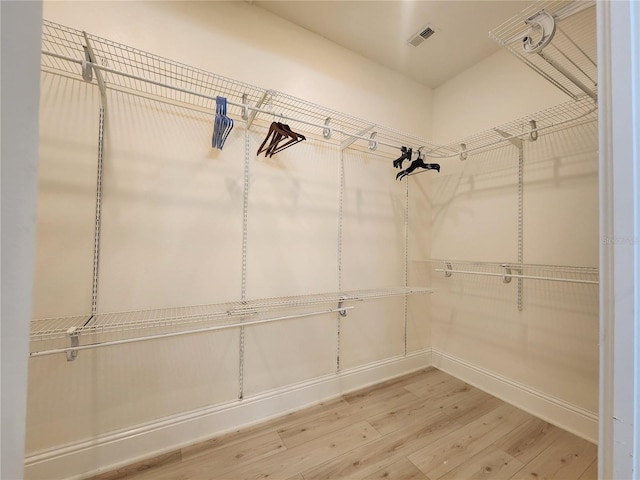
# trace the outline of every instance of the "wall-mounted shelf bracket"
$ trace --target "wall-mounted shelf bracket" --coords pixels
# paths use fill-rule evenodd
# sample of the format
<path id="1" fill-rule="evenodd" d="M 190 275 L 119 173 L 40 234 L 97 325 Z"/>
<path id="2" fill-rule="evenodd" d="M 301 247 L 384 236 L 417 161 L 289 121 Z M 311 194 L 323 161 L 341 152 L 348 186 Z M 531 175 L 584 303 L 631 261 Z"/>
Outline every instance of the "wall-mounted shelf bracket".
<path id="1" fill-rule="evenodd" d="M 514 146 L 519 149 L 523 149 L 523 141 L 519 138 L 509 134 L 506 132 L 497 128 L 492 129 Z"/>
<path id="2" fill-rule="evenodd" d="M 462 143 L 460 145 L 461 150 L 459 155 L 461 161 L 465 161 L 468 157 L 468 153 L 466 144 Z"/>
<path id="3" fill-rule="evenodd" d="M 78 351 L 74 348 L 79 346 L 79 332 L 77 331 L 77 327 L 72 327 L 67 330 L 67 335 L 69 336 L 71 343 L 71 350 L 66 350 L 66 358 L 68 362 L 73 361 L 77 358 Z"/>
<path id="4" fill-rule="evenodd" d="M 512 266 L 508 264 L 502 264 L 502 268 L 506 269 L 503 278 L 503 283 L 507 284 L 511 282 L 512 278 L 516 278 L 521 279 L 523 275 L 523 271 L 522 268 L 517 268 Z"/>
<path id="5" fill-rule="evenodd" d="M 540 52 L 544 47 L 550 43 L 556 31 L 556 25 L 554 17 L 545 11 L 542 10 L 525 20 L 525 22 L 531 29 L 528 34 L 522 38 L 522 46 L 524 51 L 528 53 Z M 535 41 L 532 35 L 536 35 L 537 39 Z"/>
<path id="6" fill-rule="evenodd" d="M 538 139 L 538 135 L 537 124 L 535 120 L 530 120 L 529 122 L 531 129 L 529 135 L 530 142 L 531 141 L 535 141 Z"/>
<path id="7" fill-rule="evenodd" d="M 344 301 L 342 300 L 341 299 L 338 303 L 338 311 L 340 316 L 342 317 L 346 317 L 348 313 L 347 312 L 348 309 L 344 307 Z"/>
<path id="8" fill-rule="evenodd" d="M 93 73 L 91 57 L 89 53 L 87 45 L 83 45 L 84 52 L 85 54 L 85 58 L 81 64 L 82 73 L 82 77 L 85 81 L 90 82 L 93 80 Z"/>
<path id="9" fill-rule="evenodd" d="M 258 101 L 254 107 L 258 109 L 264 105 L 270 103 L 271 98 L 273 97 L 274 91 L 272 90 L 267 90 Z M 252 110 L 248 117 L 246 121 L 247 123 L 246 127 L 248 130 L 251 126 L 258 112 L 257 110 Z"/>
<path id="10" fill-rule="evenodd" d="M 249 108 L 247 99 L 247 95 L 246 93 L 242 95 L 242 109 L 241 118 L 246 122 L 248 121 L 249 117 Z"/>
<path id="11" fill-rule="evenodd" d="M 452 275 L 452 271 L 451 273 L 452 268 L 452 264 L 450 262 L 446 262 L 445 265 L 444 276 L 447 277 L 451 277 Z"/>
<path id="12" fill-rule="evenodd" d="M 89 62 L 97 65 L 98 63 L 88 36 L 86 32 L 82 32 L 83 34 L 86 45 L 83 46 L 84 51 L 86 60 L 83 62 Z M 102 74 L 99 69 L 95 69 L 96 78 L 101 96 L 102 106 L 106 107 L 107 103 L 106 98 L 106 86 L 103 79 Z M 83 70 L 83 77 L 86 81 L 84 67 Z M 92 66 L 88 64 L 88 69 L 93 70 Z M 91 76 L 93 75 L 91 72 Z"/>
<path id="13" fill-rule="evenodd" d="M 373 125 L 366 127 L 357 133 L 356 136 L 350 136 L 341 142 L 340 149 L 342 151 L 349 147 L 351 145 L 358 140 L 358 137 L 361 137 L 365 135 L 371 131 L 374 127 Z"/>
<path id="14" fill-rule="evenodd" d="M 368 147 L 370 151 L 374 151 L 377 149 L 378 143 L 378 142 L 374 140 L 375 136 L 376 136 L 377 132 L 373 132 L 370 136 L 369 138 L 370 138 L 369 142 Z"/>
<path id="15" fill-rule="evenodd" d="M 324 123 L 325 127 L 323 130 L 323 137 L 326 139 L 330 139 L 332 134 L 332 130 L 329 126 L 330 122 L 331 122 L 331 118 L 326 118 L 326 119 Z"/>

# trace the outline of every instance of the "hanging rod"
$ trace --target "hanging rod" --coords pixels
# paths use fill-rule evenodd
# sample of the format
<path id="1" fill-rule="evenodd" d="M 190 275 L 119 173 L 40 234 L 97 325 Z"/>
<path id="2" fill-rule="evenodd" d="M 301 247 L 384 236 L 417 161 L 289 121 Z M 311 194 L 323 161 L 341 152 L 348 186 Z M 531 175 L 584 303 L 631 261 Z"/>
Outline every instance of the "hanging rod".
<path id="1" fill-rule="evenodd" d="M 234 323 L 189 330 L 144 336 L 120 340 L 110 341 L 86 345 L 46 350 L 29 353 L 30 358 L 64 353 L 75 357 L 74 353 L 78 351 L 106 347 L 160 339 L 222 330 L 278 322 L 291 319 L 307 317 L 333 313 L 338 313 L 342 314 L 346 311 L 355 308 L 351 306 L 306 313 L 295 314 L 265 319 Z M 70 328 L 70 337 L 74 332 Z"/>
<path id="2" fill-rule="evenodd" d="M 448 269 L 435 269 L 436 272 L 444 273 L 448 276 L 453 273 L 475 275 L 484 276 L 501 277 L 505 279 L 505 283 L 509 283 L 508 279 L 514 278 L 538 280 L 559 282 L 564 283 L 598 284 L 599 284 L 599 281 L 576 279 L 537 276 L 527 275 L 523 275 L 508 273 L 503 274 L 499 273 L 482 272 L 462 270 L 456 270 L 446 268 Z M 511 267 L 515 270 L 518 268 Z"/>
<path id="3" fill-rule="evenodd" d="M 290 117 L 268 110 L 241 103 L 239 103 L 227 100 L 227 104 L 258 113 L 274 116 L 284 120 L 296 122 L 334 132 L 356 139 L 367 141 L 371 150 L 375 150 L 378 145 L 383 145 L 391 148 L 400 150 L 400 146 L 391 144 L 380 140 L 375 140 L 371 137 L 366 137 L 350 133 L 326 124 L 321 124 Z M 82 67 L 87 66 L 135 80 L 142 81 L 154 85 L 210 100 L 215 101 L 217 97 L 215 97 L 161 82 L 124 72 L 94 63 L 55 53 L 42 50 L 42 54 L 81 65 Z"/>

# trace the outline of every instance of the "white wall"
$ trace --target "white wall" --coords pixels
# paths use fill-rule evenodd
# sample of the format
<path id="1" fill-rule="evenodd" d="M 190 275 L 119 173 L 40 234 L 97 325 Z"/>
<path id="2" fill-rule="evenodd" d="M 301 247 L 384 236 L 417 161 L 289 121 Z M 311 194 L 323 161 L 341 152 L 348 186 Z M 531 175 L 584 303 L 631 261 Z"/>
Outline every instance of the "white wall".
<path id="1" fill-rule="evenodd" d="M 0 338 L 1 391 L 0 396 L 1 425 L 0 430 L 0 476 L 4 479 L 23 479 L 23 459 L 25 432 L 28 338 L 31 313 L 30 304 L 33 280 L 33 256 L 35 245 L 35 201 L 37 185 L 38 139 L 38 126 L 40 27 L 42 16 L 42 2 L 4 2 L 0 3 L 1 34 L 2 106 L 1 116 L 2 132 L 1 155 L 2 159 L 1 204 L 2 233 L 1 238 L 1 284 L 2 288 Z"/>
<path id="2" fill-rule="evenodd" d="M 432 283 L 439 293 L 432 298 L 432 346 L 446 356 L 502 378 L 536 392 L 551 402 L 595 418 L 598 403 L 598 286 L 524 280 L 523 311 L 517 309 L 517 281 L 505 286 L 499 278 L 432 274 Z M 596 267 L 598 263 L 598 153 L 597 123 L 593 123 L 549 134 L 541 133 L 537 142 L 524 142 L 524 194 L 523 217 L 524 263 Z M 443 160 L 443 173 L 430 178 L 430 199 L 433 208 L 431 258 L 496 262 L 517 262 L 518 188 L 518 153 L 516 147 L 508 145 L 482 154 L 469 153 L 469 159 L 462 163 L 458 158 Z M 433 132 L 438 141 L 452 141 L 571 100 L 506 52 L 498 52 L 434 91 Z M 597 424 L 591 419 L 589 429 L 576 432 L 593 440 L 597 439 Z M 563 418 L 554 418 L 526 403 L 521 405 L 562 425 Z M 490 383 L 485 374 L 485 387 Z"/>
<path id="3" fill-rule="evenodd" d="M 437 143 L 448 143 L 511 121 L 562 102 L 570 100 L 570 98 L 541 77 L 511 54 L 505 50 L 501 50 L 473 66 L 434 90 L 432 117 L 432 138 Z"/>
<path id="4" fill-rule="evenodd" d="M 239 121 L 221 151 L 211 149 L 211 115 L 123 93 L 109 91 L 105 137 L 98 312 L 105 312 L 212 303 L 241 299 L 245 146 L 248 141 L 250 177 L 248 210 L 246 299 L 405 284 L 405 183 L 396 181 L 391 159 L 338 148 L 312 138 L 269 159 L 254 155 L 267 130 L 255 124 L 248 133 Z M 366 119 L 428 137 L 431 91 L 244 2 L 45 2 L 44 18 L 265 88 L 272 88 Z M 66 362 L 63 355 L 31 359 L 27 435 L 28 475 L 32 478 L 87 474 L 199 439 L 207 433 L 155 434 L 161 441 L 144 446 L 147 436 L 138 437 L 135 454 L 123 447 L 114 460 L 97 450 L 75 466 L 70 459 L 95 438 L 99 446 L 184 414 L 231 404 L 238 398 L 240 335 L 231 331 L 80 352 L 75 362 Z M 40 180 L 34 309 L 39 317 L 80 314 L 90 311 L 99 97 L 96 86 L 46 73 L 42 75 Z M 336 372 L 337 313 L 245 329 L 244 394 L 247 399 Z M 404 301 L 392 299 L 359 304 L 341 323 L 341 369 L 347 370 L 405 355 Z M 418 352 L 430 346 L 424 312 L 409 317 L 407 352 Z M 339 204 L 341 177 L 344 181 L 341 281 L 338 270 Z M 423 207 L 415 213 L 427 219 L 424 193 L 416 192 L 411 201 Z M 417 244 L 429 223 L 412 230 L 411 248 L 426 248 Z M 323 399 L 319 396 L 299 399 L 298 406 Z"/>

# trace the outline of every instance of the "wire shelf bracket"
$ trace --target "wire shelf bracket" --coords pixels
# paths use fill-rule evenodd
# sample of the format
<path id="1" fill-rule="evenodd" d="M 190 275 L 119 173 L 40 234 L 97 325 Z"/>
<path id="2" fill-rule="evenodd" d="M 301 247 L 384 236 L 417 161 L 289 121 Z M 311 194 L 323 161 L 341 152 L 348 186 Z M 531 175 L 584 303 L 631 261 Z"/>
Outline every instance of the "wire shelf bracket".
<path id="1" fill-rule="evenodd" d="M 490 38 L 497 42 L 547 80 L 575 100 L 584 95 L 590 97 L 593 101 L 597 101 L 597 53 L 595 0 L 576 0 L 570 1 L 547 0 L 536 2 L 489 33 Z"/>

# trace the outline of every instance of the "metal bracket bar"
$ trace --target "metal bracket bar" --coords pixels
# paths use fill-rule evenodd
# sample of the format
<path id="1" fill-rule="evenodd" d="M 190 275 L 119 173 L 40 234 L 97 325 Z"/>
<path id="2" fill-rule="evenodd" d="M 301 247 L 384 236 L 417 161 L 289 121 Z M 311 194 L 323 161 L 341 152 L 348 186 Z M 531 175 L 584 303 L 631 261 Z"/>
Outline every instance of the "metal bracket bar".
<path id="1" fill-rule="evenodd" d="M 107 104 L 106 95 L 106 86 L 100 70 L 96 68 L 95 70 L 96 74 L 96 78 L 101 95 L 102 105 L 106 108 Z M 92 48 L 91 42 L 89 40 L 87 33 L 83 31 L 83 35 L 86 43 L 85 52 L 88 55 L 90 62 L 97 65 L 97 60 Z"/>
<path id="2" fill-rule="evenodd" d="M 248 121 L 249 116 L 249 112 L 247 99 L 247 95 L 246 93 L 242 95 L 242 112 L 241 117 L 245 122 Z"/>
<path id="3" fill-rule="evenodd" d="M 459 155 L 461 161 L 465 161 L 468 157 L 468 153 L 466 144 L 462 143 L 460 144 L 461 150 L 461 151 Z"/>
<path id="4" fill-rule="evenodd" d="M 346 317 L 347 315 L 347 308 L 344 307 L 344 301 L 342 300 L 338 302 L 338 311 L 340 316 L 342 317 Z"/>
<path id="5" fill-rule="evenodd" d="M 81 63 L 82 72 L 82 76 L 85 81 L 90 82 L 93 80 L 93 73 L 91 57 L 89 53 L 87 45 L 83 45 L 85 55 L 85 59 Z"/>
<path id="6" fill-rule="evenodd" d="M 70 337 L 72 350 L 66 350 L 66 358 L 68 362 L 73 361 L 77 358 L 78 351 L 72 348 L 79 346 L 79 334 L 77 331 L 77 327 L 71 327 L 67 332 L 68 336 Z"/>
<path id="7" fill-rule="evenodd" d="M 273 90 L 267 90 L 256 104 L 254 108 L 261 108 L 264 104 L 269 102 L 273 96 Z M 246 127 L 248 129 L 250 128 L 258 112 L 254 109 L 248 116 Z"/>
<path id="8" fill-rule="evenodd" d="M 332 118 L 327 118 L 324 123 L 326 127 L 326 128 L 323 129 L 323 137 L 326 139 L 330 139 L 332 134 L 332 130 L 329 126 L 331 119 Z"/>
<path id="9" fill-rule="evenodd" d="M 535 120 L 530 120 L 529 123 L 531 128 L 530 132 L 529 137 L 531 141 L 535 141 L 538 139 L 538 135 L 537 124 Z"/>
<path id="10" fill-rule="evenodd" d="M 523 149 L 523 141 L 519 138 L 515 137 L 512 135 L 497 128 L 492 129 L 505 139 L 514 146 L 519 149 Z"/>
<path id="11" fill-rule="evenodd" d="M 377 133 L 378 132 L 374 132 L 370 135 L 370 139 L 368 145 L 369 150 L 374 151 L 377 149 L 378 143 L 378 142 L 373 140 Z"/>
<path id="12" fill-rule="evenodd" d="M 537 53 L 538 55 L 557 70 L 575 85 L 595 101 L 597 101 L 597 94 L 594 92 L 565 68 L 546 55 L 541 51 Z"/>
<path id="13" fill-rule="evenodd" d="M 504 264 L 502 266 L 505 270 L 505 274 L 503 277 L 503 283 L 507 284 L 510 283 L 511 283 L 512 277 L 511 278 L 512 273 L 510 265 Z"/>
<path id="14" fill-rule="evenodd" d="M 374 128 L 374 126 L 373 125 L 363 129 L 363 130 L 356 134 L 356 136 L 346 138 L 341 144 L 340 146 L 340 150 L 342 151 L 349 147 L 351 145 L 358 140 L 357 136 L 358 137 L 364 136 L 366 134 Z"/>
<path id="15" fill-rule="evenodd" d="M 449 262 L 445 262 L 444 276 L 447 277 L 447 278 L 452 276 L 452 271 L 451 273 L 452 268 L 452 264 Z"/>

